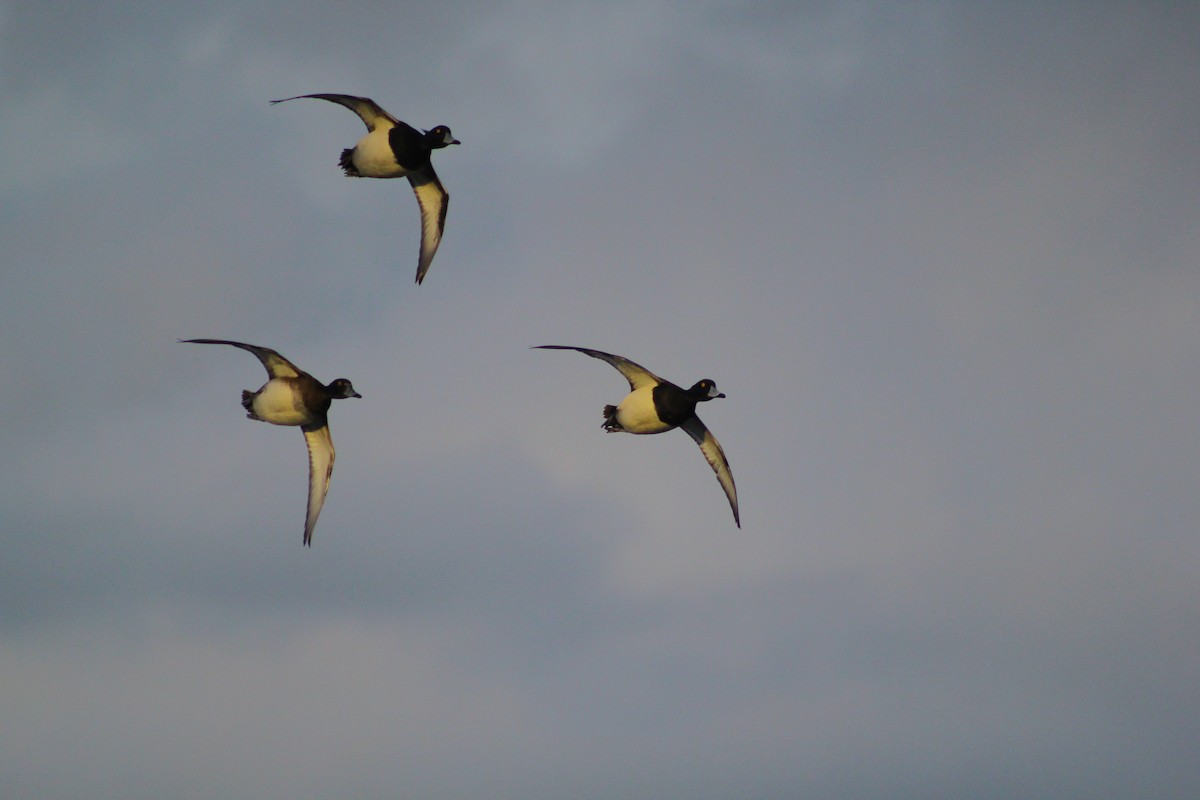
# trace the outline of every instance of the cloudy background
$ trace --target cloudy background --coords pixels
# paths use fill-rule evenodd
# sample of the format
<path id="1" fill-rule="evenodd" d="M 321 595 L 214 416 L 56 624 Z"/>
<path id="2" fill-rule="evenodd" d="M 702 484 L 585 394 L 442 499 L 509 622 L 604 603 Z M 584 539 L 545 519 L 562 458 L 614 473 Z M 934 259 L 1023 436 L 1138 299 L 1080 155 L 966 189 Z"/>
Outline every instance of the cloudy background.
<path id="1" fill-rule="evenodd" d="M 1200 795 L 1200 426 L 1200 9 L 1189 3 L 471 4 L 124 4 L 0 3 L 0 407 L 0 795 L 6 798 L 743 798 L 1193 798 Z M 413 126 L 449 125 L 463 144 L 434 158 L 452 198 L 444 242 L 423 287 L 416 287 L 417 208 L 406 182 L 345 180 L 335 162 L 363 131 L 347 110 L 314 100 L 271 107 L 268 100 L 321 90 L 370 96 Z M 265 375 L 247 352 L 175 343 L 183 337 L 230 338 L 273 347 L 325 381 L 348 376 L 364 396 L 331 410 L 339 460 L 312 550 L 301 547 L 306 469 L 300 432 L 247 421 L 237 401 Z M 731 457 L 745 526 L 738 532 L 714 477 L 687 435 L 605 436 L 599 412 L 627 389 L 615 370 L 576 353 L 528 350 L 550 342 L 618 352 L 681 384 L 711 376 L 729 397 L 701 411 Z"/>

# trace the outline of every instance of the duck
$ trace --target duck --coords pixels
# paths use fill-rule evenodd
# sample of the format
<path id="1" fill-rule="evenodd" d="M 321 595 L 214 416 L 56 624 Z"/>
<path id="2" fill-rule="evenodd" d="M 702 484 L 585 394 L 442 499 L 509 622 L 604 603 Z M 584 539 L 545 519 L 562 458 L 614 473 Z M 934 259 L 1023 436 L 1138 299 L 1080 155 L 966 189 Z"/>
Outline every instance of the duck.
<path id="1" fill-rule="evenodd" d="M 737 528 L 741 527 L 736 487 L 727 458 L 718 440 L 695 413 L 697 404 L 725 397 L 717 388 L 713 380 L 705 378 L 686 389 L 661 378 L 643 367 L 624 357 L 588 348 L 557 345 L 541 345 L 532 349 L 573 350 L 608 363 L 624 376 L 629 383 L 631 391 L 618 405 L 604 405 L 602 428 L 608 432 L 623 432 L 642 435 L 658 434 L 677 428 L 684 430 L 698 445 L 707 462 L 713 470 L 729 502 Z"/>
<path id="2" fill-rule="evenodd" d="M 341 105 L 353 111 L 364 123 L 368 132 L 354 147 L 343 150 L 338 162 L 347 177 L 390 178 L 407 177 L 419 203 L 422 231 L 416 281 L 420 285 L 429 269 L 443 234 L 448 205 L 448 195 L 432 166 L 431 151 L 461 144 L 446 125 L 438 125 L 426 131 L 420 131 L 397 119 L 369 98 L 341 94 L 317 93 L 269 101 L 274 105 L 296 99 L 319 99 Z"/>
<path id="3" fill-rule="evenodd" d="M 243 390 L 241 401 L 249 419 L 285 426 L 299 426 L 304 434 L 309 458 L 309 490 L 303 540 L 305 546 L 311 547 L 312 536 L 328 490 L 336 456 L 326 415 L 333 399 L 362 398 L 348 379 L 339 378 L 326 385 L 297 367 L 273 349 L 230 340 L 198 338 L 178 341 L 188 343 L 228 345 L 248 351 L 257 357 L 268 373 L 269 380 L 256 391 Z"/>

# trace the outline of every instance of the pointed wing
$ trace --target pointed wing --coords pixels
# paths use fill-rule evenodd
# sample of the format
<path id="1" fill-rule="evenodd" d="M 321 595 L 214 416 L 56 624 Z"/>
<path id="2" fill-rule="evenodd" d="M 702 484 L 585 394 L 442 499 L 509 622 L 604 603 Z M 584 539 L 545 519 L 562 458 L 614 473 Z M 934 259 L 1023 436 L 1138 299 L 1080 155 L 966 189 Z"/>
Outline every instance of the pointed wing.
<path id="1" fill-rule="evenodd" d="M 429 269 L 442 237 L 448 206 L 448 195 L 430 164 L 420 169 L 408 172 L 408 178 L 416 196 L 420 209 L 422 231 L 419 260 L 416 276 L 416 283 L 421 284 L 425 275 Z"/>
<path id="2" fill-rule="evenodd" d="M 267 348 L 229 340 L 203 339 L 192 339 L 190 340 L 178 340 L 183 343 L 223 344 L 240 348 L 252 353 L 259 359 L 271 378 L 297 377 L 306 374 L 274 350 Z"/>
<path id="3" fill-rule="evenodd" d="M 727 459 L 720 444 L 698 417 L 694 415 L 680 426 L 684 430 L 696 441 L 709 464 L 714 471 L 729 501 L 737 525 L 740 529 L 740 523 L 736 487 Z"/>
<path id="4" fill-rule="evenodd" d="M 311 98 L 324 100 L 341 105 L 356 113 L 366 126 L 369 131 L 374 131 L 377 125 L 381 120 L 385 120 L 394 125 L 404 125 L 372 100 L 367 98 L 338 94 L 311 94 L 270 101 L 273 105 L 295 99 Z"/>
<path id="5" fill-rule="evenodd" d="M 632 390 L 636 390 L 645 386 L 651 386 L 667 382 L 639 365 L 623 357 L 587 348 L 568 346 L 548 345 L 544 346 L 536 346 L 535 349 L 546 349 L 575 350 L 584 354 L 607 362 L 619 371 L 628 381 Z"/>
<path id="6" fill-rule="evenodd" d="M 335 458 L 335 452 L 328 424 L 323 423 L 312 426 L 305 426 L 303 430 L 309 455 L 309 491 L 304 534 L 304 545 L 311 546 L 312 535 L 328 491 Z"/>

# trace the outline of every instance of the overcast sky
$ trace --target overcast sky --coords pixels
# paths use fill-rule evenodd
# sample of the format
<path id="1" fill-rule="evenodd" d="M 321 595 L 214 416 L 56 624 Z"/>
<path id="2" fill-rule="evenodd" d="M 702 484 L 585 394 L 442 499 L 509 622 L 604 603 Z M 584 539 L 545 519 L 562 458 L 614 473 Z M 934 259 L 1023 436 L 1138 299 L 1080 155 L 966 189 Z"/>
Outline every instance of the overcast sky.
<path id="1" fill-rule="evenodd" d="M 0 468 L 0 796 L 7 798 L 478 798 L 524 800 L 793 800 L 797 798 L 1197 798 L 1200 786 L 1200 6 L 1188 3 L 410 3 L 0 3 Z M 422 287 L 414 284 L 420 224 L 408 182 L 345 179 L 336 160 L 364 131 L 348 110 L 312 99 L 271 107 L 269 100 L 317 91 L 366 95 L 417 128 L 446 124 L 463 143 L 433 158 L 451 198 L 444 242 Z M 307 468 L 300 432 L 246 420 L 239 394 L 264 382 L 262 366 L 242 350 L 175 343 L 191 336 L 235 339 L 274 348 L 323 381 L 347 376 L 364 396 L 331 408 L 338 463 L 311 550 L 301 546 Z M 616 370 L 577 353 L 528 349 L 541 344 L 581 345 L 623 355 L 683 386 L 710 377 L 728 397 L 700 409 L 728 454 L 741 496 L 742 530 L 694 443 L 681 431 L 648 438 L 604 434 L 600 410 L 628 391 Z"/>

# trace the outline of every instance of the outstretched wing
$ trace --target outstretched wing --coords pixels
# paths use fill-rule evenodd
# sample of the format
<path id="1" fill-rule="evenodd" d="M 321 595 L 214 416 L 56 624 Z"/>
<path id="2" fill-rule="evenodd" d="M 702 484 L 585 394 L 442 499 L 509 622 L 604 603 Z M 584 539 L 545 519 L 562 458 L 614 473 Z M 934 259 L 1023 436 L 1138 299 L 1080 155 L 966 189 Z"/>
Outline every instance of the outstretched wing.
<path id="1" fill-rule="evenodd" d="M 637 364 L 623 357 L 587 348 L 568 346 L 546 345 L 544 346 L 536 346 L 535 349 L 546 349 L 575 350 L 584 354 L 607 362 L 619 371 L 628 381 L 632 390 L 636 390 L 645 386 L 651 386 L 666 382 L 654 374 Z"/>
<path id="2" fill-rule="evenodd" d="M 309 455 L 309 490 L 304 535 L 304 545 L 311 546 L 312 535 L 328 491 L 335 458 L 335 452 L 328 423 L 311 426 L 304 426 L 303 431 Z"/>
<path id="3" fill-rule="evenodd" d="M 369 131 L 374 131 L 380 121 L 386 121 L 395 126 L 402 126 L 414 130 L 398 120 L 369 98 L 359 97 L 347 95 L 322 93 L 305 95 L 270 101 L 273 105 L 295 99 L 303 99 L 307 98 L 320 99 L 341 105 L 353 111 L 364 123 Z"/>
<path id="4" fill-rule="evenodd" d="M 279 378 L 298 377 L 304 373 L 289 361 L 274 350 L 254 345 L 228 340 L 204 339 L 193 339 L 189 340 L 178 340 L 183 343 L 223 344 L 240 348 L 252 353 L 259 359 L 271 378 Z"/>
<path id="5" fill-rule="evenodd" d="M 737 525 L 740 529 L 740 520 L 736 488 L 728 462 L 721 446 L 717 440 L 698 417 L 694 415 L 679 426 L 684 430 L 696 441 L 709 464 L 714 471 L 729 501 Z"/>
<path id="6" fill-rule="evenodd" d="M 407 176 L 416 196 L 420 209 L 422 233 L 421 237 L 419 261 L 416 276 L 416 283 L 421 284 L 438 249 L 443 234 L 448 205 L 448 195 L 430 164 L 426 163 L 424 167 L 408 172 Z"/>

